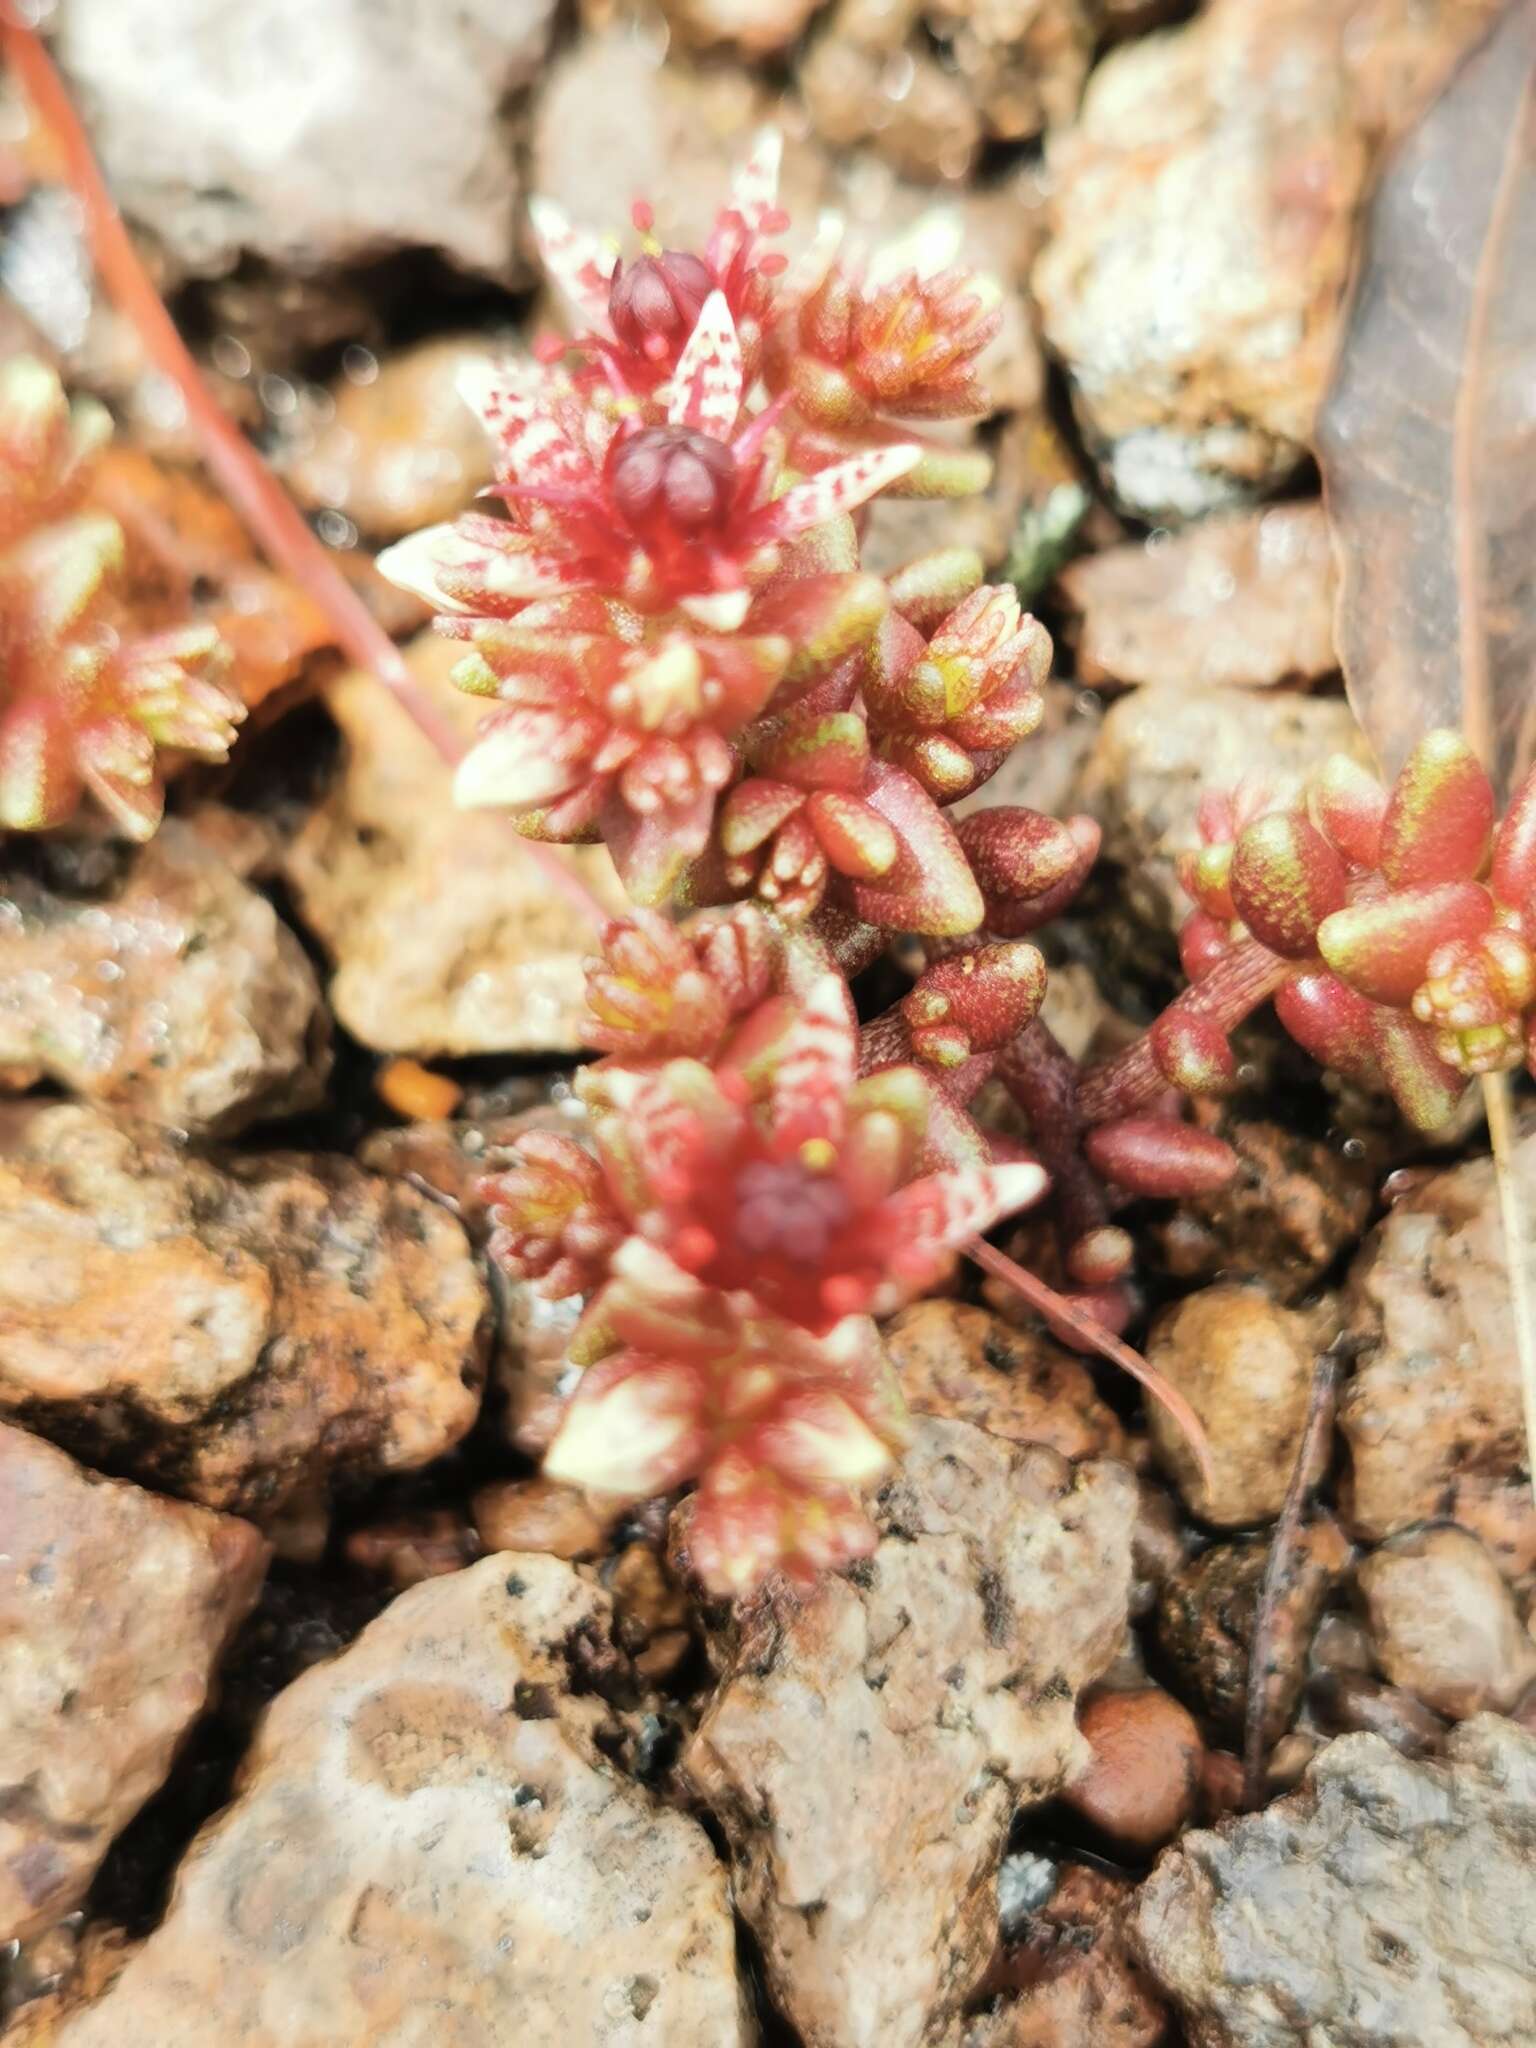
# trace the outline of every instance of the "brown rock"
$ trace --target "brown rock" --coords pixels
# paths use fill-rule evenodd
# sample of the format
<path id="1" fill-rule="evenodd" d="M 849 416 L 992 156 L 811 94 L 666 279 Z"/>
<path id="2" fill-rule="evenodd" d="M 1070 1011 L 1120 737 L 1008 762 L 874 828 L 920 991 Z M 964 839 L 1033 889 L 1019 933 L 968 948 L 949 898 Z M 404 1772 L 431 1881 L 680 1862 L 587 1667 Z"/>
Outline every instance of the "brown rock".
<path id="1" fill-rule="evenodd" d="M 1159 1687 L 1141 1690 L 1104 1692 L 1089 1698 L 1080 1711 L 1077 1723 L 1092 1753 L 1087 1768 L 1063 1789 L 1063 1804 L 1097 1831 L 1115 1849 L 1134 1858 L 1150 1855 L 1176 1834 L 1194 1811 L 1204 1751 L 1199 1729 L 1187 1710 Z"/>
<path id="2" fill-rule="evenodd" d="M 0 1112 L 0 1409 L 99 1461 L 210 1505 L 266 1515 L 331 1473 L 364 1476 L 426 1464 L 468 1431 L 478 1409 L 486 1296 L 459 1225 L 415 1190 L 369 1176 L 344 1159 L 237 1155 L 218 1166 L 84 1107 L 27 1105 Z"/>
<path id="3" fill-rule="evenodd" d="M 584 1002 L 582 961 L 594 941 L 591 923 L 552 885 L 503 817 L 488 812 L 458 812 L 452 803 L 450 770 L 372 678 L 354 672 L 333 685 L 326 700 L 347 739 L 347 757 L 334 786 L 288 848 L 285 867 L 301 916 L 337 963 L 329 994 L 337 1017 L 355 1037 L 376 1050 L 418 1055 L 575 1050 Z M 406 656 L 435 708 L 467 739 L 485 709 L 452 688 L 446 677 L 461 649 L 433 635 L 414 643 Z M 605 850 L 575 847 L 554 855 L 593 888 L 612 911 L 624 902 Z"/>
<path id="4" fill-rule="evenodd" d="M 1361 1236 L 1374 1206 L 1376 1177 L 1368 1160 L 1275 1122 L 1224 1114 L 1213 1126 L 1238 1155 L 1238 1171 L 1220 1191 L 1182 1201 L 1169 1220 L 1153 1229 L 1163 1261 L 1173 1276 L 1187 1281 L 1227 1276 L 1260 1279 L 1277 1300 L 1294 1301 L 1310 1291 Z"/>
<path id="5" fill-rule="evenodd" d="M 7 2048 L 57 2048 L 61 2027 L 78 2009 L 92 2002 L 108 1988 L 138 1945 L 116 1927 L 98 1924 L 85 1927 L 77 1942 L 66 1944 L 73 1951 L 65 1974 L 55 1981 L 30 1979 L 17 1985 L 18 1963 L 12 1964 L 7 1990 L 22 1993 L 14 2002 L 20 2006 L 9 2026 L 0 2027 L 0 2039 Z M 41 1938 L 44 1943 L 56 1942 L 66 1929 L 60 1928 Z M 26 1958 L 27 1944 L 22 1945 L 20 1962 Z"/>
<path id="6" fill-rule="evenodd" d="M 332 385 L 334 412 L 301 455 L 286 467 L 286 481 L 307 510 L 334 509 L 352 520 L 364 535 L 390 540 L 457 515 L 492 478 L 491 444 L 477 416 L 460 397 L 457 379 L 464 368 L 485 362 L 490 354 L 483 336 L 452 336 L 422 342 L 389 357 L 364 379 L 344 374 Z"/>
<path id="7" fill-rule="evenodd" d="M 963 2024 L 946 2048 L 1156 2048 L 1167 2039 L 1167 2009 L 1126 1945 L 1126 1919 L 1136 1894 L 1130 1882 L 1084 1864 L 1067 1865 L 1048 1903 L 1029 1919 L 1026 1938 L 1004 1950 L 990 1970 L 982 1992 L 997 2001 Z"/>
<path id="8" fill-rule="evenodd" d="M 1280 1307 L 1257 1286 L 1219 1283 L 1196 1292 L 1156 1320 L 1147 1347 L 1148 1361 L 1186 1396 L 1205 1429 L 1210 1449 L 1211 1481 L 1204 1479 L 1187 1439 L 1161 1404 L 1148 1403 L 1148 1431 L 1159 1459 L 1194 1515 L 1221 1528 L 1238 1528 L 1274 1519 L 1282 1506 L 1301 1445 L 1317 1353 L 1330 1339 L 1337 1318 L 1329 1304 L 1306 1313 Z M 1315 1479 L 1328 1462 L 1325 1445 L 1312 1475 Z"/>
<path id="9" fill-rule="evenodd" d="M 1247 1686 L 1256 1613 L 1269 1553 L 1268 1542 L 1253 1540 L 1213 1544 L 1166 1582 L 1156 1613 L 1156 1637 L 1179 1693 L 1227 1735 L 1240 1736 L 1244 1724 Z M 1288 1727 L 1306 1680 L 1308 1647 L 1323 1606 L 1348 1570 L 1351 1553 L 1335 1522 L 1321 1514 L 1290 1545 L 1270 1636 L 1263 1719 L 1265 1746 L 1271 1746 Z"/>
<path id="10" fill-rule="evenodd" d="M 1518 1363 L 1504 1242 L 1492 1161 L 1484 1157 L 1428 1177 L 1400 1199 L 1368 1239 L 1349 1277 L 1350 1322 L 1368 1340 L 1341 1398 L 1339 1421 L 1351 1454 L 1345 1501 L 1346 1516 L 1359 1535 L 1376 1542 L 1424 1520 L 1455 1512 L 1457 1498 L 1472 1502 L 1475 1520 L 1498 1507 L 1499 1549 L 1522 1568 L 1536 1541 L 1536 1512 L 1530 1504 Z M 1516 1161 L 1528 1202 L 1536 1202 L 1536 1131 L 1517 1145 Z"/>
<path id="11" fill-rule="evenodd" d="M 724 1874 L 701 1828 L 619 1775 L 598 1747 L 611 1713 L 594 1694 L 570 1692 L 569 1646 L 605 1638 L 610 1616 L 604 1595 L 553 1558 L 503 1555 L 402 1594 L 344 1655 L 307 1673 L 278 1698 L 259 1729 L 235 1802 L 202 1833 L 183 1867 L 168 1917 L 97 2006 L 64 2029 L 59 2048 L 207 2048 L 209 2012 L 217 2011 L 220 2048 L 329 2048 L 368 2041 L 490 2048 L 509 2039 L 654 2044 L 668 2048 L 743 2048 L 755 2038 L 736 1976 L 733 1927 Z"/>
<path id="12" fill-rule="evenodd" d="M 476 1532 L 452 1509 L 435 1509 L 373 1522 L 349 1532 L 342 1548 L 347 1561 L 360 1569 L 385 1576 L 401 1591 L 428 1579 L 460 1570 L 482 1555 Z"/>
<path id="13" fill-rule="evenodd" d="M 1078 678 L 1085 683 L 1254 686 L 1312 682 L 1338 669 L 1332 634 L 1334 576 L 1328 529 L 1320 503 L 1307 503 L 1203 521 L 1184 534 L 1128 543 L 1081 559 L 1064 570 L 1058 587 L 1069 608 L 1080 617 L 1075 636 Z"/>
<path id="14" fill-rule="evenodd" d="M 1015 1442 L 1047 1444 L 1067 1458 L 1102 1456 L 1126 1458 L 1129 1448 L 1127 1435 L 1112 1411 L 1099 1397 L 1084 1362 L 1044 1334 L 1015 1329 L 983 1309 L 947 1300 L 928 1300 L 900 1311 L 884 1329 L 885 1345 L 911 1411 L 966 1422 Z"/>
<path id="15" fill-rule="evenodd" d="M 778 1585 L 741 1611 L 721 1682 L 687 1754 L 688 1772 L 723 1823 L 734 1856 L 736 1901 L 758 1936 L 774 1998 L 809 2048 L 911 2048 L 938 2035 L 981 1972 L 994 1936 L 992 1877 L 1015 1800 L 1042 1798 L 1078 1768 L 1086 1751 L 1071 1719 L 1076 1691 L 1108 1663 L 1124 1624 L 1134 1497 L 1128 1474 L 1112 1463 L 1070 1466 L 1050 1449 L 1014 1446 L 961 1423 L 917 1418 L 911 1450 L 876 1504 L 881 1543 L 868 1560 L 802 1596 Z"/>
<path id="16" fill-rule="evenodd" d="M 1123 698 L 1106 714 L 1084 771 L 1076 803 L 1093 814 L 1104 828 L 1103 857 L 1123 870 L 1119 892 L 1125 906 L 1143 924 L 1159 935 L 1174 932 L 1192 908 L 1177 882 L 1175 859 L 1199 845 L 1196 817 L 1199 801 L 1210 790 L 1232 787 L 1259 764 L 1276 781 L 1306 776 L 1335 750 L 1369 759 L 1357 727 L 1342 700 L 1200 688 L 1150 687 Z"/>
<path id="17" fill-rule="evenodd" d="M 266 1545 L 252 1526 L 88 1473 L 61 1452 L 24 1431 L 0 1423 L 0 1889 L 0 1943 L 39 1932 L 78 1906 L 113 1838 L 164 1781 L 187 1731 L 208 1702 L 215 1666 L 232 1632 L 256 1599 L 267 1561 Z"/>
<path id="18" fill-rule="evenodd" d="M 494 1481 L 475 1492 L 471 1507 L 480 1539 L 487 1553 L 508 1550 L 539 1552 L 568 1560 L 598 1556 L 605 1547 L 606 1524 L 580 1489 L 553 1480 L 537 1479 Z"/>
<path id="19" fill-rule="evenodd" d="M 150 843 L 119 861 L 104 847 L 12 843 L 0 882 L 0 1084 L 23 1089 L 45 1076 L 74 1092 L 197 1134 L 231 1134 L 254 1122 L 308 1108 L 318 1101 L 328 1058 L 328 1025 L 316 981 L 301 946 L 267 901 L 213 851 L 202 834 L 171 818 Z"/>
<path id="20" fill-rule="evenodd" d="M 1360 1672 L 1339 1670 L 1317 1673 L 1307 1685 L 1307 1706 L 1314 1719 L 1330 1734 L 1366 1732 L 1382 1737 L 1401 1753 L 1412 1758 L 1440 1751 L 1448 1724 L 1415 1696 Z"/>
<path id="21" fill-rule="evenodd" d="M 1370 1734 L 1341 1737 L 1320 1753 L 1297 1792 L 1215 1833 L 1193 1833 L 1165 1854 L 1141 1889 L 1133 1932 L 1139 1955 L 1203 2048 L 1519 2048 L 1536 2037 L 1536 1740 L 1507 1722 L 1486 1715 L 1452 1732 L 1446 1762 L 1411 1762 Z"/>
<path id="22" fill-rule="evenodd" d="M 1536 1645 L 1522 1626 L 1509 1589 L 1486 1549 L 1470 1534 L 1449 1524 L 1397 1535 L 1361 1564 L 1357 1580 L 1366 1605 L 1375 1655 L 1385 1677 L 1439 1713 L 1457 1721 L 1486 1710 L 1507 1712 L 1536 1675 Z"/>

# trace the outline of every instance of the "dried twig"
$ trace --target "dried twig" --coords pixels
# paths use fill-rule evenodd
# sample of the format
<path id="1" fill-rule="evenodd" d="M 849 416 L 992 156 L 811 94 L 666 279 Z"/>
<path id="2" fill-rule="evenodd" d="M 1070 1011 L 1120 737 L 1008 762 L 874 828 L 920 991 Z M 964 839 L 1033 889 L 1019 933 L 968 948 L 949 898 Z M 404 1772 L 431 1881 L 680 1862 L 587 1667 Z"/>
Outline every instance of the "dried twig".
<path id="1" fill-rule="evenodd" d="M 1281 1511 L 1273 1532 L 1251 1640 L 1245 1707 L 1243 1763 L 1243 1804 L 1250 1811 L 1262 1804 L 1266 1681 L 1270 1674 L 1269 1648 L 1283 1586 L 1311 1487 L 1308 1478 L 1332 1424 L 1335 1398 L 1342 1364 L 1355 1352 L 1359 1340 L 1343 1335 L 1316 1359 L 1303 1433 Z"/>

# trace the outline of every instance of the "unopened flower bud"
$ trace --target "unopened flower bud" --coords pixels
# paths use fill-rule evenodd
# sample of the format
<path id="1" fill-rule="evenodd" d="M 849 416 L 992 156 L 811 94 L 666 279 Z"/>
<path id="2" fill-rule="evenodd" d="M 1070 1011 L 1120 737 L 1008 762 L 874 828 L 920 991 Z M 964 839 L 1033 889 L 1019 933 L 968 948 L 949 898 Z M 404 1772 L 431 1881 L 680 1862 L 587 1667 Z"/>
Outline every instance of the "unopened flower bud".
<path id="1" fill-rule="evenodd" d="M 736 461 L 727 443 L 689 428 L 654 425 L 616 442 L 608 461 L 608 481 L 613 503 L 630 526 L 639 529 L 660 521 L 688 534 L 723 525 L 730 511 L 737 481 Z"/>

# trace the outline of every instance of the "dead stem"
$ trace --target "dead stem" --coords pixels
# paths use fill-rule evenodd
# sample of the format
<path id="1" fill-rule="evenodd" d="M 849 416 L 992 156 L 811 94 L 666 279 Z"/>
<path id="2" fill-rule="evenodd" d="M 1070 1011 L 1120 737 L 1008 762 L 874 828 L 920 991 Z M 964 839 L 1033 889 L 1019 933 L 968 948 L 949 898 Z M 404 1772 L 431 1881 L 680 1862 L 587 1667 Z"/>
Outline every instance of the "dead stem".
<path id="1" fill-rule="evenodd" d="M 1271 1670 L 1269 1648 L 1291 1552 L 1300 1531 L 1310 1485 L 1308 1477 L 1331 1424 L 1340 1370 L 1346 1358 L 1352 1357 L 1358 1341 L 1345 1335 L 1317 1356 L 1301 1440 L 1282 1507 L 1272 1535 L 1251 1641 L 1245 1703 L 1243 1766 L 1243 1805 L 1253 1811 L 1262 1803 L 1264 1756 L 1265 1687 Z"/>
<path id="2" fill-rule="evenodd" d="M 336 567 L 272 471 L 216 401 L 142 263 L 113 200 L 66 88 L 36 31 L 19 20 L 10 0 L 0 0 L 0 50 L 58 149 L 65 179 L 83 210 L 94 261 L 113 301 L 129 317 L 151 362 L 177 387 L 210 473 L 267 557 L 304 591 L 329 621 L 337 642 L 349 659 L 388 689 L 417 728 L 449 765 L 455 765 L 465 751 L 457 735 L 413 677 L 398 649 Z M 555 850 L 516 836 L 518 846 L 600 931 L 610 914 Z"/>
<path id="3" fill-rule="evenodd" d="M 963 1250 L 977 1265 L 1012 1287 L 1037 1310 L 1047 1323 L 1069 1332 L 1076 1342 L 1094 1351 L 1135 1378 L 1168 1412 L 1189 1444 L 1207 1487 L 1215 1485 L 1209 1447 L 1202 1425 L 1186 1398 L 1138 1353 L 1092 1317 L 986 1241 L 976 1237 L 967 1243 Z"/>

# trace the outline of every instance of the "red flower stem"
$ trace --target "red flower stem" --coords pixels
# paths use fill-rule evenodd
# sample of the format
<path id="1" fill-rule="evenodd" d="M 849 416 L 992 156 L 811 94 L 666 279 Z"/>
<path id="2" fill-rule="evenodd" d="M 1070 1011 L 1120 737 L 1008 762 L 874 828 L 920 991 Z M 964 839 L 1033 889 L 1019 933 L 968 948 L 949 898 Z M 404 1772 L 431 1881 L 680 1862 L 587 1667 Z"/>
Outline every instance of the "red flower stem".
<path id="1" fill-rule="evenodd" d="M 1203 979 L 1185 991 L 1163 1013 L 1164 1018 L 1200 1017 L 1216 1022 L 1224 1032 L 1230 1032 L 1276 991 L 1297 963 L 1278 956 L 1251 937 L 1240 942 Z M 1170 1086 L 1153 1058 L 1149 1035 L 1145 1035 L 1109 1060 L 1090 1068 L 1081 1078 L 1077 1105 L 1083 1123 L 1092 1127 L 1142 1110 Z"/>
<path id="2" fill-rule="evenodd" d="M 417 728 L 450 767 L 462 758 L 464 744 L 415 680 L 398 649 L 341 573 L 260 455 L 218 405 L 135 250 L 62 80 L 37 34 L 0 0 L 0 50 L 58 149 L 66 181 L 83 209 L 94 260 L 113 300 L 131 321 L 150 360 L 179 390 L 209 471 L 262 550 L 323 611 L 344 654 L 387 688 Z M 596 897 L 553 850 L 518 837 L 518 841 L 556 886 L 601 930 L 610 915 Z"/>
<path id="3" fill-rule="evenodd" d="M 995 1247 L 977 1237 L 963 1247 L 967 1255 L 985 1270 L 1012 1287 L 1049 1322 L 1066 1327 L 1084 1348 L 1093 1350 L 1131 1375 L 1166 1409 L 1187 1441 L 1208 1487 L 1214 1484 L 1209 1447 L 1203 1428 L 1187 1399 L 1143 1357 L 1086 1313 Z"/>
<path id="4" fill-rule="evenodd" d="M 1109 1220 L 1110 1210 L 1103 1188 L 1081 1151 L 1083 1120 L 1078 1102 L 1078 1067 L 1038 1017 L 1001 1054 L 997 1073 L 1008 1093 L 1028 1117 L 1035 1150 L 1051 1176 L 1053 1209 L 1063 1249 Z"/>

